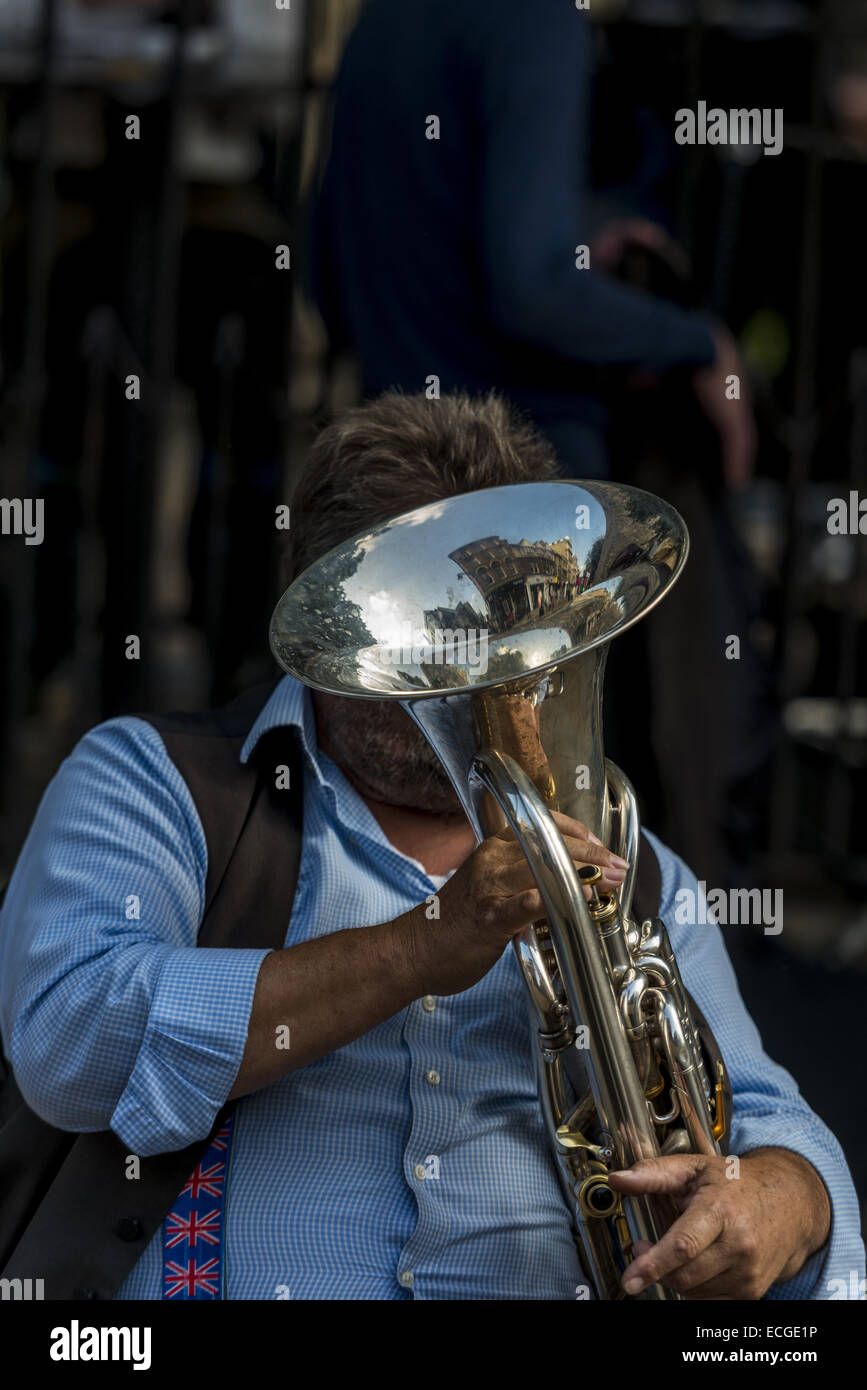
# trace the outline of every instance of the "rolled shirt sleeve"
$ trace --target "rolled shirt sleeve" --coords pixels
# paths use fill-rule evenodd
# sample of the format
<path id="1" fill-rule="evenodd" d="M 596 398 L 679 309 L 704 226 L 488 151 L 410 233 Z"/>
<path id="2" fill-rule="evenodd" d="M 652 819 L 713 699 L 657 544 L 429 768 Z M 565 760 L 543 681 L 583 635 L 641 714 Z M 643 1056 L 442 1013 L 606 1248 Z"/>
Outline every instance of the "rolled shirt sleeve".
<path id="1" fill-rule="evenodd" d="M 231 1088 L 241 1064 L 257 977 L 267 950 L 198 949 L 196 943 L 203 910 L 208 848 L 193 800 L 156 730 L 143 720 L 123 717 L 98 726 L 83 738 L 47 789 L 13 874 L 0 921 L 0 1018 L 5 1048 L 25 1100 L 46 1122 L 71 1131 L 113 1130 L 132 1152 L 147 1155 L 183 1148 L 208 1133 Z"/>
<path id="2" fill-rule="evenodd" d="M 732 1081 L 733 1111 L 729 1151 L 740 1156 L 758 1148 L 773 1147 L 792 1150 L 808 1160 L 825 1183 L 832 1206 L 831 1232 L 824 1246 L 812 1255 L 790 1281 L 771 1286 L 765 1299 L 835 1299 L 859 1296 L 865 1269 L 857 1197 L 843 1152 L 834 1136 L 804 1100 L 793 1077 L 764 1053 L 760 1035 L 742 1000 L 719 926 L 712 920 L 702 922 L 703 912 L 685 914 L 683 903 L 702 901 L 696 878 L 681 860 L 648 833 L 662 868 L 661 916 L 665 920 L 683 979 L 715 1035 Z"/>

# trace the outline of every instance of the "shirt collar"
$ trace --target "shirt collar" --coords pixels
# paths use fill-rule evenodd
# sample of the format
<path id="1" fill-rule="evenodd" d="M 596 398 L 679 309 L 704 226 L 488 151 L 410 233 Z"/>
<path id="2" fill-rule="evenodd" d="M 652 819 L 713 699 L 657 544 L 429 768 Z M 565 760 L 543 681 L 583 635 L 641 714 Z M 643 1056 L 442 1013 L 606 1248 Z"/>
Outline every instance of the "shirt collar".
<path id="1" fill-rule="evenodd" d="M 240 753 L 240 762 L 247 763 L 260 739 L 276 727 L 296 728 L 301 749 L 310 770 L 320 785 L 327 793 L 336 816 L 353 834 L 370 840 L 387 853 L 406 873 L 406 866 L 410 864 L 415 875 L 426 885 L 431 882 L 420 862 L 402 853 L 388 842 L 371 811 L 352 786 L 341 769 L 318 748 L 315 716 L 310 688 L 286 674 L 263 706 L 246 739 Z"/>
<path id="2" fill-rule="evenodd" d="M 336 810 L 338 797 L 356 799 L 363 816 L 376 824 L 372 814 L 354 790 L 343 772 L 318 746 L 316 722 L 311 689 L 287 674 L 277 685 L 253 724 L 241 750 L 240 762 L 247 763 L 260 739 L 275 728 L 294 728 L 297 732 L 300 749 L 308 767 L 321 788 L 327 792 Z"/>
<path id="3" fill-rule="evenodd" d="M 317 739 L 315 717 L 309 688 L 289 675 L 284 675 L 260 711 L 248 734 L 240 753 L 240 760 L 243 764 L 248 761 L 261 738 L 275 728 L 290 727 L 297 730 L 301 747 L 309 762 L 316 766 Z"/>

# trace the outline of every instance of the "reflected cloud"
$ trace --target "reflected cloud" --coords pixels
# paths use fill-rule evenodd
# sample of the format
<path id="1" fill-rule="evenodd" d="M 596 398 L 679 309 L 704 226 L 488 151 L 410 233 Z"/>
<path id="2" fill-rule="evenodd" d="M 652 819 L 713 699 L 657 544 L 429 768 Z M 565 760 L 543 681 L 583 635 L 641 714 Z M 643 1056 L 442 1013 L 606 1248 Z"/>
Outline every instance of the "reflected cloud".
<path id="1" fill-rule="evenodd" d="M 681 570 L 689 544 L 679 515 L 655 496 L 618 484 L 565 482 L 526 484 L 464 494 L 414 510 L 342 545 L 299 578 L 281 599 L 272 621 L 272 649 L 284 670 L 335 693 L 397 694 L 423 690 L 445 692 L 530 675 L 613 637 L 656 601 Z M 486 663 L 459 659 L 484 635 Z"/>

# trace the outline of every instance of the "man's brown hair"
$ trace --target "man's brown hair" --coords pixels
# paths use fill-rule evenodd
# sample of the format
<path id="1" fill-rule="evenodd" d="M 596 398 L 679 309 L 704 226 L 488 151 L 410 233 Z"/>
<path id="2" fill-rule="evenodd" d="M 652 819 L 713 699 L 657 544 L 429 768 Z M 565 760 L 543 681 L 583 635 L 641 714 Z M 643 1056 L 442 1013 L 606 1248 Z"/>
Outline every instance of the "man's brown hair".
<path id="1" fill-rule="evenodd" d="M 285 583 L 343 540 L 411 509 L 461 493 L 524 482 L 556 479 L 559 475 L 555 454 L 549 444 L 496 392 L 474 397 L 464 393 L 449 393 L 431 401 L 423 393 L 409 395 L 391 391 L 346 412 L 319 433 L 311 449 L 292 501 L 292 552 Z"/>

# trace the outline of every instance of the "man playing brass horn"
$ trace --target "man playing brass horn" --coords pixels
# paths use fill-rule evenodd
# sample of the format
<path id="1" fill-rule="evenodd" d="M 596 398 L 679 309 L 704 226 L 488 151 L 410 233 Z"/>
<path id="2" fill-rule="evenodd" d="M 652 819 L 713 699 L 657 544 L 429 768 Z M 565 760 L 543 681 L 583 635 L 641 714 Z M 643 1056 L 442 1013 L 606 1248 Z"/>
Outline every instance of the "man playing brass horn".
<path id="1" fill-rule="evenodd" d="M 0 933 L 3 1040 L 24 1099 L 46 1124 L 83 1136 L 113 1131 L 121 1155 L 164 1156 L 199 1145 L 199 1159 L 151 1218 L 135 1192 L 121 1237 L 130 1244 L 126 1271 L 87 1260 L 91 1296 L 131 1299 L 572 1299 L 588 1288 L 539 1109 L 523 987 L 510 941 L 545 914 L 539 889 L 515 835 L 505 828 L 479 844 L 437 755 L 398 703 L 319 693 L 285 675 L 237 732 L 237 775 L 265 748 L 270 796 L 303 800 L 303 836 L 294 897 L 282 900 L 281 855 L 261 856 L 231 803 L 203 830 L 204 801 L 169 756 L 166 728 L 129 716 L 98 726 L 81 741 L 47 791 L 11 881 Z M 768 1058 L 741 999 L 717 924 L 677 925 L 675 895 L 698 888 L 691 870 L 649 834 L 640 851 L 659 861 L 659 903 L 686 987 L 717 1037 L 733 1089 L 729 1157 L 672 1152 L 610 1176 L 619 1194 L 669 1194 L 681 1212 L 657 1244 L 634 1244 L 620 1286 L 631 1296 L 657 1283 L 689 1299 L 826 1299 L 864 1275 L 856 1197 L 841 1149 L 785 1071 Z M 426 399 L 391 394 L 349 412 L 319 435 L 293 502 L 294 570 L 297 575 L 339 543 L 409 510 L 467 492 L 558 477 L 550 450 L 495 397 Z M 251 944 L 256 911 L 229 913 L 234 934 L 196 948 L 202 920 L 230 891 L 267 905 L 279 922 L 276 949 Z M 599 866 L 598 890 L 616 891 L 629 867 L 578 820 L 555 816 L 575 866 Z M 298 771 L 289 778 L 290 755 L 271 752 L 275 736 L 298 750 Z M 215 888 L 209 876 L 222 842 L 227 874 Z M 485 536 L 485 497 L 479 496 L 479 536 Z M 418 557 L 407 545 L 406 575 Z M 346 611 L 322 620 L 351 623 Z"/>

